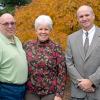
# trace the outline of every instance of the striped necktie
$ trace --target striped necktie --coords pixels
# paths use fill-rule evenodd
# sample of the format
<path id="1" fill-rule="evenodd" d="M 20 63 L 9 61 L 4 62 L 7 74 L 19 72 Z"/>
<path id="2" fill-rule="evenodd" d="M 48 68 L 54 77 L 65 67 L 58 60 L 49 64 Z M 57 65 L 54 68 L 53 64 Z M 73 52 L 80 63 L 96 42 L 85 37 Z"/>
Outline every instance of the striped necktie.
<path id="1" fill-rule="evenodd" d="M 89 47 L 89 43 L 88 32 L 85 33 L 86 37 L 84 45 L 84 51 L 86 57 L 86 55 Z"/>

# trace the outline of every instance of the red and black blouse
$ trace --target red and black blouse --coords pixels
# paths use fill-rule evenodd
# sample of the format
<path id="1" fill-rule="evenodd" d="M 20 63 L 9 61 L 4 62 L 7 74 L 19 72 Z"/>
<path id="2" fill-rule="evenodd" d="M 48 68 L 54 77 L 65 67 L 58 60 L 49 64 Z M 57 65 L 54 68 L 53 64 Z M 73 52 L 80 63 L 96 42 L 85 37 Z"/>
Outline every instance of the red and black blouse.
<path id="1" fill-rule="evenodd" d="M 31 93 L 38 94 L 39 96 L 43 96 L 45 95 L 54 93 L 56 95 L 62 97 L 64 92 L 66 80 L 66 67 L 65 56 L 63 52 L 62 51 L 61 47 L 53 42 L 54 41 L 48 40 L 44 42 L 41 42 L 37 40 L 35 41 L 30 41 L 26 43 L 23 45 L 24 49 L 26 52 L 28 63 L 28 70 L 29 70 L 27 86 L 27 91 Z"/>

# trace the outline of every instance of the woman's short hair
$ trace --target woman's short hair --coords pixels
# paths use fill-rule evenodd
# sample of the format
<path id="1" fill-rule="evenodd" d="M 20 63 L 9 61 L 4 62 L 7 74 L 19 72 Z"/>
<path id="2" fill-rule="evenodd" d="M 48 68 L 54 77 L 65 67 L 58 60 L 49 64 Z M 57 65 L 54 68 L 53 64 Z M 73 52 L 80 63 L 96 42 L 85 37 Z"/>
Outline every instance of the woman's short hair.
<path id="1" fill-rule="evenodd" d="M 53 23 L 51 18 L 50 17 L 50 16 L 45 15 L 41 15 L 37 17 L 35 21 L 35 29 L 37 29 L 40 25 L 44 25 L 44 24 L 48 26 L 50 29 L 51 31 Z"/>

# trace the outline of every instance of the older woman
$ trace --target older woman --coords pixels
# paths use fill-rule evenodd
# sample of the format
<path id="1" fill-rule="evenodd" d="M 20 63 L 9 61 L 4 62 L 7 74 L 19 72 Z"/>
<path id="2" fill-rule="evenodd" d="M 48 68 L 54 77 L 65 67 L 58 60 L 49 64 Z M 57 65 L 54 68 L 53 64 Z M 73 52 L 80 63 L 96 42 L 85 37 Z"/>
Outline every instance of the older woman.
<path id="1" fill-rule="evenodd" d="M 63 95 L 65 87 L 66 77 L 66 69 L 65 58 L 60 46 L 56 44 L 49 38 L 51 30 L 52 30 L 52 21 L 50 17 L 45 15 L 40 15 L 35 21 L 35 28 L 37 36 L 37 40 L 33 41 L 33 40 L 28 42 L 24 44 L 24 48 L 26 52 L 27 56 L 28 63 L 29 69 L 29 73 L 27 85 L 27 90 L 25 100 L 62 100 Z"/>

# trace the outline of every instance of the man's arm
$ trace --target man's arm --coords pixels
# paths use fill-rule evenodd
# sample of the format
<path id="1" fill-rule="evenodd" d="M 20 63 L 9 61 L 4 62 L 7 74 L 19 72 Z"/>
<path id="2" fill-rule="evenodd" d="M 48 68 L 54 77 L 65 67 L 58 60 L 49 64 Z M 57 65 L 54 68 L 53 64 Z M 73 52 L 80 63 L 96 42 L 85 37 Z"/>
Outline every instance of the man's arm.
<path id="1" fill-rule="evenodd" d="M 98 87 L 100 84 L 100 65 L 97 70 L 96 70 L 94 74 L 93 72 L 93 74 L 89 76 L 89 78 L 92 82 L 94 86 Z"/>
<path id="2" fill-rule="evenodd" d="M 1 65 L 2 55 L 2 47 L 0 47 L 0 63 Z"/>
<path id="3" fill-rule="evenodd" d="M 66 58 L 66 62 L 68 71 L 72 81 L 73 81 L 74 84 L 78 84 L 78 79 L 83 79 L 83 78 L 77 70 L 74 65 L 74 59 L 73 58 L 71 46 L 70 39 L 68 37 L 68 44 Z"/>

